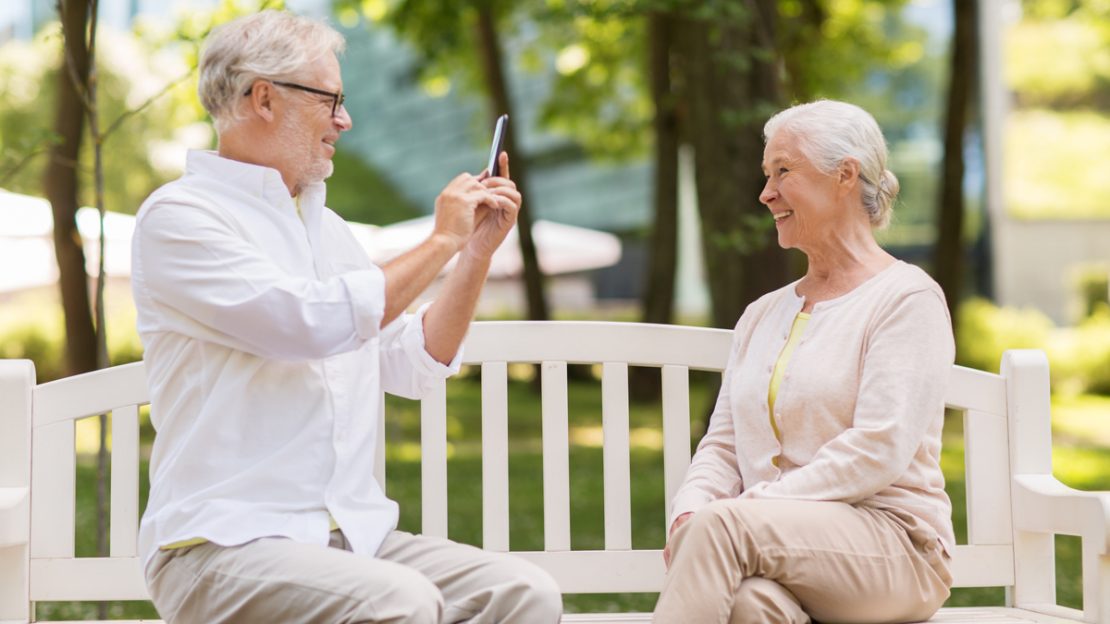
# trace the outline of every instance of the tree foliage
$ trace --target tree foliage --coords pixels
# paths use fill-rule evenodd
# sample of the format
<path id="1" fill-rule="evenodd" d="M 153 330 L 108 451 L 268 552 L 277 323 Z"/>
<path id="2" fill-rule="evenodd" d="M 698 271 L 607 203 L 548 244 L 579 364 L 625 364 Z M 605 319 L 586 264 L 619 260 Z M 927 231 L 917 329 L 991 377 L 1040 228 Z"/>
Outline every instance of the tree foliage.
<path id="1" fill-rule="evenodd" d="M 1010 214 L 1022 218 L 1086 218 L 1110 216 L 1110 185 L 1095 164 L 1106 160 L 1110 143 L 1110 38 L 1110 4 L 1100 0 L 1026 0 L 1020 4 L 1023 12 L 1020 20 L 1005 32 L 1004 80 L 1013 93 L 1013 109 L 1008 119 L 1004 157 L 1005 203 Z"/>
<path id="2" fill-rule="evenodd" d="M 12 41 L 0 48 L 0 89 L 6 94 L 5 105 L 0 111 L 0 176 L 4 177 L 1 186 L 16 192 L 38 195 L 47 162 L 45 147 L 56 140 L 46 110 L 54 110 L 57 94 L 57 59 L 61 58 L 61 38 L 55 22 L 28 42 Z M 175 174 L 158 151 L 161 146 L 173 141 L 182 127 L 187 127 L 174 100 L 170 97 L 149 107 L 146 112 L 117 127 L 105 142 L 106 205 L 113 211 L 134 212 L 144 197 Z M 99 78 L 101 117 L 109 123 L 140 103 L 171 78 L 156 62 L 157 54 L 134 39 L 101 32 Z M 79 158 L 79 203 L 93 205 L 92 162 L 92 144 L 84 142 Z"/>

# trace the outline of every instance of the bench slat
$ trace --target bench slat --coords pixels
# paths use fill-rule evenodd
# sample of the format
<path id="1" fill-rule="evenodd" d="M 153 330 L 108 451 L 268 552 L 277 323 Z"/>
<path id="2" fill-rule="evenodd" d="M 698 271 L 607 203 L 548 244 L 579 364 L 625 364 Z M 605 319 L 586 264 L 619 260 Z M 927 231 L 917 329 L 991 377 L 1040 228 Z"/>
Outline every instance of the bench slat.
<path id="1" fill-rule="evenodd" d="M 609 550 L 631 550 L 631 514 L 628 383 L 628 365 L 621 363 L 605 362 L 603 366 L 602 385 L 603 466 L 604 478 L 604 514 L 605 548 Z"/>
<path id="2" fill-rule="evenodd" d="M 438 380 L 431 391 L 421 400 L 421 490 L 422 512 L 422 533 L 426 535 L 446 538 L 448 533 L 447 461 L 446 416 L 446 384 L 444 380 Z"/>
<path id="3" fill-rule="evenodd" d="M 664 446 L 665 523 L 669 520 L 672 510 L 672 503 L 691 461 L 690 436 L 689 369 L 683 366 L 669 365 L 662 367 L 662 395 Z"/>
<path id="4" fill-rule="evenodd" d="M 84 558 L 32 559 L 30 563 L 30 601 L 68 601 L 145 600 L 149 599 L 138 558 L 128 557 L 114 558 Z"/>
<path id="5" fill-rule="evenodd" d="M 998 375 L 960 366 L 954 366 L 950 375 L 948 389 L 946 395 L 946 404 L 953 409 L 962 410 L 972 410 L 1001 415 L 1006 415 L 1006 399 L 1005 380 Z"/>
<path id="6" fill-rule="evenodd" d="M 108 412 L 122 405 L 140 405 L 149 403 L 149 393 L 144 363 L 136 362 L 61 379 L 36 386 L 34 393 L 34 426 L 38 427 L 56 422 L 76 419 Z"/>
<path id="7" fill-rule="evenodd" d="M 659 592 L 665 571 L 661 549 L 616 551 L 596 550 L 584 550 L 557 552 L 542 552 L 516 551 L 512 553 L 538 565 L 550 573 L 564 593 L 609 593 L 632 592 Z"/>
<path id="8" fill-rule="evenodd" d="M 482 411 L 483 549 L 501 552 L 509 551 L 509 518 L 508 409 L 507 366 L 505 362 L 487 362 L 482 364 L 481 375 Z"/>
<path id="9" fill-rule="evenodd" d="M 590 364 L 608 361 L 619 361 L 634 366 L 684 365 L 694 369 L 721 370 L 726 366 L 732 334 L 729 330 L 638 323 L 561 321 L 557 322 L 529 321 L 474 322 L 466 339 L 463 364 L 476 364 L 486 361 L 500 361 L 534 363 L 553 361 Z"/>
<path id="10" fill-rule="evenodd" d="M 541 366 L 542 404 L 542 423 L 544 518 L 545 551 L 570 551 L 569 476 L 569 433 L 567 393 L 567 362 L 554 362 L 544 361 Z"/>
<path id="11" fill-rule="evenodd" d="M 114 408 L 111 418 L 112 447 L 111 452 L 111 490 L 109 554 L 113 557 L 134 557 L 137 552 L 137 537 L 139 514 L 139 413 L 137 405 Z"/>
<path id="12" fill-rule="evenodd" d="M 75 479 L 76 475 L 75 426 L 73 420 L 64 420 L 35 428 L 32 441 L 31 532 L 31 558 L 56 557 L 75 557 Z"/>
<path id="13" fill-rule="evenodd" d="M 995 587 L 1012 585 L 1014 581 L 1014 559 L 1012 547 L 1007 545 L 957 545 L 953 554 L 951 566 L 955 587 Z"/>
<path id="14" fill-rule="evenodd" d="M 964 413 L 967 527 L 969 544 L 1013 544 L 1011 517 L 1011 508 L 1007 424 L 1004 416 L 971 410 Z"/>

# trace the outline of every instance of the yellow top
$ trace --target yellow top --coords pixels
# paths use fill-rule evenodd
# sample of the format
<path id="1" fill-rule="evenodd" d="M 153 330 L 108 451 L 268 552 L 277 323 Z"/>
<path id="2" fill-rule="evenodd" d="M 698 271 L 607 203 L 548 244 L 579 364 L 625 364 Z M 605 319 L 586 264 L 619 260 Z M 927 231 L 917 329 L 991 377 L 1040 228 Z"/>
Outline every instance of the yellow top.
<path id="1" fill-rule="evenodd" d="M 796 346 L 799 341 L 810 318 L 810 313 L 799 312 L 795 318 L 787 341 L 774 367 L 768 391 L 768 402 L 770 423 L 776 437 L 781 443 L 781 435 L 774 414 L 774 410 L 777 393 L 784 375 L 789 360 Z M 773 460 L 774 465 L 778 466 L 777 455 Z"/>

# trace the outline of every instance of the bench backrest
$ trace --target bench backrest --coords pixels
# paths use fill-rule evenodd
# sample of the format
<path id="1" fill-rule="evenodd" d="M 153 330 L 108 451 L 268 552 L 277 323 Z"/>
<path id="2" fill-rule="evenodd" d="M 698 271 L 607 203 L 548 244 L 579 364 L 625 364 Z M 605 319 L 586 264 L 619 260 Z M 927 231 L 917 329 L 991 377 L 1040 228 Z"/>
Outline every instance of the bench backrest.
<path id="1" fill-rule="evenodd" d="M 568 593 L 659 591 L 664 571 L 660 550 L 632 549 L 629 459 L 628 366 L 660 367 L 662 371 L 663 453 L 667 512 L 691 458 L 689 370 L 722 371 L 731 344 L 731 331 L 687 327 L 591 322 L 475 322 L 466 341 L 464 364 L 481 365 L 483 548 L 507 552 L 509 519 L 507 370 L 510 363 L 536 363 L 541 369 L 542 401 L 544 551 L 517 553 L 544 566 Z M 135 363 L 39 385 L 33 389 L 31 425 L 29 595 L 31 601 L 146 599 L 147 595 L 136 556 L 139 474 L 139 407 L 149 401 L 143 364 Z M 1008 352 L 1001 376 L 954 366 L 947 403 L 964 414 L 968 532 L 968 543 L 957 548 L 954 565 L 957 586 L 1014 586 L 1014 530 L 1011 523 L 1010 475 L 1023 469 L 1012 465 L 1015 444 L 1038 472 L 1051 471 L 1047 365 L 1039 352 Z M 567 364 L 600 364 L 602 371 L 603 416 L 604 551 L 571 550 L 567 381 Z M 75 420 L 108 412 L 112 413 L 110 557 L 75 557 Z M 422 532 L 447 536 L 447 463 L 446 384 L 442 384 L 421 402 Z M 384 452 L 379 448 L 378 476 L 385 477 Z"/>

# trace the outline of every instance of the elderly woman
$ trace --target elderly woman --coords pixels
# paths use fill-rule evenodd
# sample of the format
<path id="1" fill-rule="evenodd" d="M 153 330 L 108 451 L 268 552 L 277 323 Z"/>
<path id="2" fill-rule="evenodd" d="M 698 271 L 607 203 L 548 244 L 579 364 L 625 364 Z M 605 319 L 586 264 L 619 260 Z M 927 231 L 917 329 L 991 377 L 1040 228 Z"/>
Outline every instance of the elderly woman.
<path id="1" fill-rule="evenodd" d="M 886 167 L 887 149 L 879 127 L 870 114 L 851 104 L 820 100 L 781 111 L 766 123 L 763 168 L 767 181 L 760 198 L 774 217 L 780 246 L 800 249 L 809 259 L 805 277 L 752 303 L 737 322 L 730 359 L 714 413 L 674 503 L 667 548 L 668 572 L 654 621 L 711 623 L 904 622 L 928 619 L 950 595 L 949 555 L 954 545 L 950 505 L 939 464 L 946 381 L 955 352 L 943 291 L 920 269 L 895 259 L 876 244 L 872 229 L 887 225 L 899 184 Z"/>

